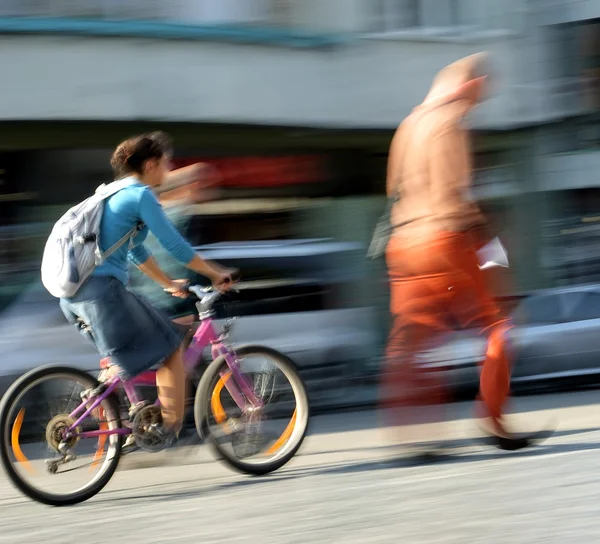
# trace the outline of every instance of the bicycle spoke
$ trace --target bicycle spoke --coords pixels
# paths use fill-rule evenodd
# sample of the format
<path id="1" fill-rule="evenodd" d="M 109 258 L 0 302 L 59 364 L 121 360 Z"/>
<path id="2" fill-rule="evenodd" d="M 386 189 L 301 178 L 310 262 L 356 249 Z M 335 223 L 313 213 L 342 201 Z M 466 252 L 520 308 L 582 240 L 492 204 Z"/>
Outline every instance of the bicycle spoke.
<path id="1" fill-rule="evenodd" d="M 117 404 L 112 397 L 102 400 L 97 409 L 81 422 L 81 426 L 72 431 L 75 420 L 70 415 L 76 407 L 91 400 L 82 401 L 80 393 L 96 384 L 92 377 L 78 370 L 59 367 L 57 371 L 47 368 L 34 371 L 17 382 L 4 405 L 0 416 L 2 464 L 11 480 L 25 493 L 36 500 L 49 504 L 69 504 L 83 500 L 104 486 L 116 468 L 120 452 L 120 439 L 116 434 L 87 436 L 83 431 L 117 431 L 120 424 Z"/>
<path id="2" fill-rule="evenodd" d="M 205 421 L 205 431 L 224 460 L 240 470 L 255 474 L 270 472 L 288 461 L 299 447 L 305 434 L 308 421 L 308 405 L 305 387 L 293 366 L 280 354 L 264 348 L 241 348 L 237 363 L 238 369 L 252 389 L 255 397 L 259 404 L 246 402 L 240 407 L 231 393 L 231 388 L 237 388 L 235 374 L 227 368 L 229 363 L 217 360 L 209 367 L 198 392 L 197 401 L 206 403 L 200 417 Z"/>

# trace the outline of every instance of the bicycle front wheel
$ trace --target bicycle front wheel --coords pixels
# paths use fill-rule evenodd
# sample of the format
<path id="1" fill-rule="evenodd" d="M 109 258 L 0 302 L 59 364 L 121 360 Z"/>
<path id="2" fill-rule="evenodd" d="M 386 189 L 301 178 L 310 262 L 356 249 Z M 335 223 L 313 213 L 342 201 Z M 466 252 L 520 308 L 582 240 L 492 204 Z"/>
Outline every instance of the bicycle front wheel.
<path id="1" fill-rule="evenodd" d="M 263 475 L 279 469 L 292 459 L 302 444 L 308 430 L 309 418 L 309 403 L 306 388 L 294 363 L 285 355 L 264 346 L 246 346 L 235 350 L 233 363 L 238 372 L 233 372 L 224 356 L 217 357 L 207 368 L 197 389 L 194 409 L 196 426 L 199 433 L 212 447 L 219 458 L 231 467 L 246 474 Z M 250 390 L 254 399 L 248 399 Z"/>
<path id="2" fill-rule="evenodd" d="M 65 506 L 83 502 L 98 493 L 108 482 L 116 470 L 121 452 L 121 437 L 117 434 L 104 434 L 118 429 L 121 425 L 118 402 L 114 396 L 107 396 L 78 426 L 75 432 L 69 435 L 67 431 L 85 411 L 84 407 L 74 416 L 75 410 L 82 405 L 81 393 L 100 385 L 91 375 L 74 368 L 63 366 L 49 366 L 34 370 L 24 375 L 11 386 L 0 403 L 0 461 L 8 477 L 21 492 L 35 501 L 52 506 Z M 87 399 L 90 406 L 93 399 Z"/>

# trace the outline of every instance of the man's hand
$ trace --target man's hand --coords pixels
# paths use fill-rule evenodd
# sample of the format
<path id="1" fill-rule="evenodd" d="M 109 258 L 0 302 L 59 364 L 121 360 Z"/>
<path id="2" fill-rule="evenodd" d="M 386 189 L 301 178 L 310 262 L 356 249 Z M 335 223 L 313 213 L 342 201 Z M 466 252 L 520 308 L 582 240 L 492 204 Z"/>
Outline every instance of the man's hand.
<path id="1" fill-rule="evenodd" d="M 193 165 L 196 169 L 196 178 L 199 184 L 200 188 L 204 189 L 213 186 L 221 181 L 222 177 L 218 169 L 214 166 L 210 164 L 206 163 L 197 163 Z"/>
<path id="2" fill-rule="evenodd" d="M 155 188 L 155 193 L 161 196 L 161 201 L 176 200 L 186 200 L 196 202 L 201 202 L 215 198 L 215 190 L 222 178 L 217 168 L 207 163 L 195 163 L 169 172 L 165 181 L 161 186 Z"/>

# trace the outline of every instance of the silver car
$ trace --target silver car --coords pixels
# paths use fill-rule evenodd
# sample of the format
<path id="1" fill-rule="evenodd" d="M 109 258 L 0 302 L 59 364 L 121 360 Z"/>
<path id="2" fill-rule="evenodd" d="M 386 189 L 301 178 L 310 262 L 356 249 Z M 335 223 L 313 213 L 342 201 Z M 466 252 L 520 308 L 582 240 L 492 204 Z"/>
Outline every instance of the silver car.
<path id="1" fill-rule="evenodd" d="M 600 376 L 600 286 L 596 284 L 539 291 L 523 299 L 512 313 L 515 326 L 509 333 L 513 366 L 512 381 L 514 389 L 524 388 L 529 389 L 578 380 L 589 383 Z M 478 365 L 484 360 L 486 340 L 474 331 L 469 330 L 452 333 L 443 344 L 420 355 L 419 360 L 424 367 L 444 373 L 452 390 L 472 389 L 478 386 Z"/>
<path id="2" fill-rule="evenodd" d="M 344 282 L 360 282 L 364 277 L 350 265 L 360 258 L 364 259 L 364 249 L 360 244 L 336 242 L 325 239 L 223 243 L 196 247 L 203 257 L 242 269 L 246 287 L 220 317 L 239 316 L 235 323 L 230 339 L 234 346 L 247 343 L 265 345 L 285 353 L 297 364 L 309 390 L 312 407 L 330 408 L 355 402 L 352 395 L 357 388 L 351 387 L 364 372 L 364 361 L 368 361 L 376 341 L 373 328 L 365 326 L 373 322 L 371 309 L 346 304 L 343 295 L 330 295 Z M 93 373 L 99 371 L 99 357 L 94 347 L 67 324 L 56 301 L 39 284 L 34 286 L 0 317 L 0 396 L 20 374 L 38 366 L 59 362 Z"/>

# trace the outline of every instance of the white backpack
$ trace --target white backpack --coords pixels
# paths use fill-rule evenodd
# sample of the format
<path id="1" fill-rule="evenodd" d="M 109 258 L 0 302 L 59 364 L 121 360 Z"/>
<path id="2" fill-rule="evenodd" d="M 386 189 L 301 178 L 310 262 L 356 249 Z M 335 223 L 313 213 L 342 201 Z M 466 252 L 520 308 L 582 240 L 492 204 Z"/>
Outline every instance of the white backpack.
<path id="1" fill-rule="evenodd" d="M 137 181 L 130 178 L 102 185 L 97 188 L 95 194 L 69 209 L 55 224 L 45 246 L 41 266 L 41 279 L 44 286 L 55 298 L 69 298 L 74 296 L 96 267 L 127 242 L 131 243 L 133 238 L 143 227 L 141 223 L 135 226 L 112 246 L 102 254 L 99 246 L 100 228 L 105 199 Z"/>

